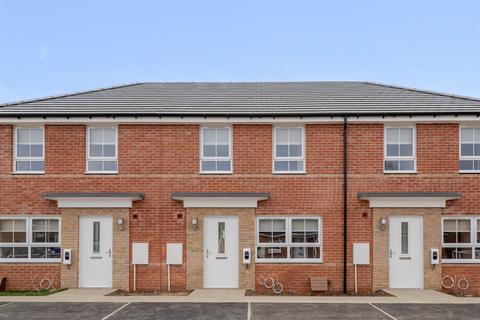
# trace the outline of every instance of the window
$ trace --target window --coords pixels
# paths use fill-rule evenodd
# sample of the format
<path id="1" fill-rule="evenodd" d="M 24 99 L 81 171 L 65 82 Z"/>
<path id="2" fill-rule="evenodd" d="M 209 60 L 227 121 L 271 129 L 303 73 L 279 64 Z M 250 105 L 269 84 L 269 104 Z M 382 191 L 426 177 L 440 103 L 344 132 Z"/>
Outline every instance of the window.
<path id="1" fill-rule="evenodd" d="M 0 218 L 0 262 L 37 262 L 41 261 L 50 262 L 59 262 L 61 253 L 60 242 L 60 222 L 58 218 Z"/>
<path id="2" fill-rule="evenodd" d="M 231 148 L 231 128 L 201 128 L 201 172 L 206 173 L 231 173 L 232 169 Z"/>
<path id="3" fill-rule="evenodd" d="M 16 128 L 14 138 L 14 173 L 44 173 L 44 133 L 43 128 Z"/>
<path id="4" fill-rule="evenodd" d="M 401 254 L 404 255 L 408 255 L 409 251 L 408 244 L 408 222 L 401 222 Z"/>
<path id="5" fill-rule="evenodd" d="M 459 218 L 443 218 L 442 251 L 442 262 L 459 262 L 464 263 L 473 262 L 480 263 L 480 218 L 476 217 L 463 217 Z"/>
<path id="6" fill-rule="evenodd" d="M 218 254 L 225 254 L 225 222 L 218 222 Z"/>
<path id="7" fill-rule="evenodd" d="M 459 170 L 462 172 L 480 172 L 480 128 L 460 128 L 460 153 Z"/>
<path id="8" fill-rule="evenodd" d="M 99 221 L 95 221 L 94 223 L 93 221 L 93 245 L 92 252 L 97 254 L 100 253 L 100 223 Z"/>
<path id="9" fill-rule="evenodd" d="M 87 172 L 92 173 L 116 173 L 118 169 L 117 168 L 117 128 L 88 128 Z"/>
<path id="10" fill-rule="evenodd" d="M 384 171 L 392 173 L 411 172 L 415 172 L 415 129 L 411 127 L 409 128 L 385 128 L 385 139 L 384 137 L 385 145 L 384 154 L 385 158 L 384 163 Z"/>
<path id="11" fill-rule="evenodd" d="M 273 169 L 274 173 L 301 173 L 305 172 L 304 155 L 304 128 L 274 128 L 274 149 L 273 154 L 274 158 Z"/>
<path id="12" fill-rule="evenodd" d="M 292 217 L 286 218 L 274 217 L 272 218 L 262 217 L 257 219 L 257 262 L 321 262 L 322 256 L 321 231 L 321 219 L 316 217 Z"/>

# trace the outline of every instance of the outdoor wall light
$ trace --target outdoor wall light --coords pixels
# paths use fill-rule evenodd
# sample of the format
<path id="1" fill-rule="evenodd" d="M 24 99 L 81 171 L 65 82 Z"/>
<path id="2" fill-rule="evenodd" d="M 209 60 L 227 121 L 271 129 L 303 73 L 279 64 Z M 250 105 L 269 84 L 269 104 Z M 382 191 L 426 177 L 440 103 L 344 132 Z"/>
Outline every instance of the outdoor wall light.
<path id="1" fill-rule="evenodd" d="M 198 223 L 197 218 L 193 217 L 191 221 L 192 226 L 193 230 L 196 230 L 194 231 L 198 230 Z"/>
<path id="2" fill-rule="evenodd" d="M 121 231 L 122 230 L 123 232 L 124 228 L 124 219 L 122 218 L 118 218 L 117 220 L 117 224 Z"/>
<path id="3" fill-rule="evenodd" d="M 381 230 L 384 230 L 387 223 L 387 218 L 383 217 L 381 218 L 380 219 L 380 226 Z"/>

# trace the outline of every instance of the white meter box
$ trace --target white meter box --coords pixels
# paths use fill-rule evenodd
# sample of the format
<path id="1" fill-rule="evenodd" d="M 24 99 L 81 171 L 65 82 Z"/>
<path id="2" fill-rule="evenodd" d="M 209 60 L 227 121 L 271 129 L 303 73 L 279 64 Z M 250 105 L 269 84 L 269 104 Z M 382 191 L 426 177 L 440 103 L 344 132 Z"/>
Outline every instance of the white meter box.
<path id="1" fill-rule="evenodd" d="M 167 243 L 167 257 L 166 264 L 169 265 L 181 265 L 183 262 L 183 244 L 181 243 Z"/>
<path id="2" fill-rule="evenodd" d="M 140 265 L 149 263 L 149 248 L 148 243 L 132 243 L 132 264 Z"/>
<path id="3" fill-rule="evenodd" d="M 370 264 L 370 262 L 369 243 L 354 243 L 353 246 L 353 264 L 358 265 L 366 265 Z"/>

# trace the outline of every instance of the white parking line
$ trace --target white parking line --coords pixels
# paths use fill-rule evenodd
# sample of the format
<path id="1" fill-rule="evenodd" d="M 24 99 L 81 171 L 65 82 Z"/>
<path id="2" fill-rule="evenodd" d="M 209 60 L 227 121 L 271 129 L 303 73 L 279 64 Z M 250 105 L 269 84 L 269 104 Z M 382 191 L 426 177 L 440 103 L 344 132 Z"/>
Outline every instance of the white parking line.
<path id="1" fill-rule="evenodd" d="M 15 303 L 16 302 L 8 302 L 8 303 L 1 305 L 0 304 L 0 309 L 8 305 Z"/>
<path id="2" fill-rule="evenodd" d="M 369 305 L 376 309 L 388 317 L 393 320 L 398 320 L 398 319 L 394 317 L 380 308 L 371 303 L 369 303 Z"/>
<path id="3" fill-rule="evenodd" d="M 101 319 L 103 320 L 107 319 L 130 304 L 132 302 L 129 302 L 119 308 L 117 309 L 113 312 Z"/>
<path id="4" fill-rule="evenodd" d="M 247 315 L 247 320 L 250 320 L 251 318 L 251 302 L 248 302 Z"/>

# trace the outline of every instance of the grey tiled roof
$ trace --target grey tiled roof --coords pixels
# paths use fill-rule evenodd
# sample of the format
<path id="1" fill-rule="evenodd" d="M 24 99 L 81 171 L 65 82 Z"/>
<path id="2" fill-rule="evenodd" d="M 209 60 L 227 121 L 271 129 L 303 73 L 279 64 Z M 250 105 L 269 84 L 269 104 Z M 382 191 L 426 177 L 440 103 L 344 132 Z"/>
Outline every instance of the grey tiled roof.
<path id="1" fill-rule="evenodd" d="M 387 114 L 480 113 L 480 99 L 452 95 L 434 92 L 366 82 L 326 82 L 281 82 L 211 83 L 207 82 L 189 83 L 139 83 L 40 99 L 8 104 L 0 106 L 0 116 L 17 115 L 163 115 L 224 115 L 239 116 L 272 115 L 276 116 L 289 115 L 338 115 L 351 114 L 358 115 Z"/>

